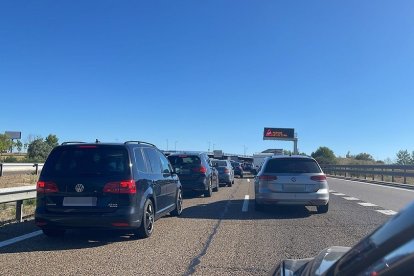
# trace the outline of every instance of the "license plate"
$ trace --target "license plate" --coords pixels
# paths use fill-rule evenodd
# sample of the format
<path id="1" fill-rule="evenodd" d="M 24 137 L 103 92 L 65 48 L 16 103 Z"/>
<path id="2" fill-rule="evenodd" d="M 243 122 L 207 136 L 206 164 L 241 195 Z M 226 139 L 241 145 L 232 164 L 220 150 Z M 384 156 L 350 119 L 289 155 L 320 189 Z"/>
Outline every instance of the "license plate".
<path id="1" fill-rule="evenodd" d="M 180 172 L 182 174 L 190 174 L 191 173 L 190 169 L 181 169 Z"/>
<path id="2" fill-rule="evenodd" d="M 285 184 L 284 187 L 284 191 L 289 192 L 305 192 L 305 186 L 303 185 L 287 184 Z"/>
<path id="3" fill-rule="evenodd" d="M 97 200 L 97 198 L 95 197 L 65 197 L 63 201 L 63 206 L 87 206 L 91 207 L 92 206 L 96 206 Z"/>

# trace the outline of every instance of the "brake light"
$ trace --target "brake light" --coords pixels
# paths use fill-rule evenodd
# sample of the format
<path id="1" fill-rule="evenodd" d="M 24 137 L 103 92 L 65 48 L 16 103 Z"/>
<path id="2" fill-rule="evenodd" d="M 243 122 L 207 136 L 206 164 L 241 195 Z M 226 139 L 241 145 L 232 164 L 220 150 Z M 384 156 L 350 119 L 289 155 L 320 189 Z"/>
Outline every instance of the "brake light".
<path id="1" fill-rule="evenodd" d="M 224 173 L 229 173 L 230 172 L 227 168 L 226 170 L 225 168 Z"/>
<path id="2" fill-rule="evenodd" d="M 259 175 L 259 180 L 266 181 L 273 181 L 277 180 L 277 176 L 267 175 L 261 175 L 260 177 Z"/>
<path id="3" fill-rule="evenodd" d="M 207 172 L 207 168 L 203 166 L 198 167 L 192 169 L 194 170 L 192 171 L 196 172 L 205 173 Z"/>
<path id="4" fill-rule="evenodd" d="M 314 175 L 316 176 L 311 176 L 310 180 L 311 178 L 311 180 L 321 182 L 326 181 L 326 176 L 324 175 Z"/>
<path id="5" fill-rule="evenodd" d="M 136 192 L 136 185 L 134 180 L 127 180 L 123 181 L 117 182 L 112 182 L 108 183 L 104 186 L 103 191 L 105 193 L 124 194 L 135 194 Z"/>
<path id="6" fill-rule="evenodd" d="M 76 147 L 78 148 L 97 148 L 97 146 L 89 145 L 82 145 L 80 146 Z"/>
<path id="7" fill-rule="evenodd" d="M 51 182 L 39 181 L 37 182 L 36 191 L 39 193 L 53 193 L 58 192 L 58 188 L 56 184 L 57 183 Z"/>

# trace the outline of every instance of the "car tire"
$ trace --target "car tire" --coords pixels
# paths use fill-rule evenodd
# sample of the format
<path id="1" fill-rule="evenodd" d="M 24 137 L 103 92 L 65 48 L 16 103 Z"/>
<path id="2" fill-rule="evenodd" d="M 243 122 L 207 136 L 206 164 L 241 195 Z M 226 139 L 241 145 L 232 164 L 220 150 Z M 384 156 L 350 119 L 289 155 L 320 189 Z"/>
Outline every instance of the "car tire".
<path id="1" fill-rule="evenodd" d="M 232 181 L 228 182 L 227 185 L 228 187 L 232 187 L 232 183 L 233 185 Z"/>
<path id="2" fill-rule="evenodd" d="M 204 197 L 211 197 L 212 195 L 212 181 L 210 180 L 208 185 L 208 189 L 204 192 Z"/>
<path id="3" fill-rule="evenodd" d="M 241 173 L 240 178 L 243 178 L 243 174 L 242 175 Z"/>
<path id="4" fill-rule="evenodd" d="M 174 210 L 171 213 L 172 216 L 180 216 L 182 212 L 183 208 L 183 197 L 181 189 L 180 188 L 177 192 L 176 201 L 176 206 Z"/>
<path id="5" fill-rule="evenodd" d="M 214 192 L 218 192 L 219 190 L 219 184 L 217 181 L 216 186 L 213 190 Z"/>
<path id="6" fill-rule="evenodd" d="M 43 228 L 42 230 L 45 235 L 49 237 L 63 237 L 65 233 L 65 229 L 53 228 Z"/>
<path id="7" fill-rule="evenodd" d="M 329 209 L 329 203 L 325 204 L 327 205 L 323 205 L 317 206 L 317 213 L 322 214 L 327 213 Z"/>
<path id="8" fill-rule="evenodd" d="M 263 211 L 264 209 L 264 205 L 260 204 L 256 201 L 255 200 L 254 205 L 255 211 Z"/>
<path id="9" fill-rule="evenodd" d="M 136 229 L 135 234 L 140 238 L 147 238 L 151 236 L 154 230 L 155 214 L 154 206 L 151 200 L 147 199 L 144 205 L 142 219 L 140 227 Z"/>

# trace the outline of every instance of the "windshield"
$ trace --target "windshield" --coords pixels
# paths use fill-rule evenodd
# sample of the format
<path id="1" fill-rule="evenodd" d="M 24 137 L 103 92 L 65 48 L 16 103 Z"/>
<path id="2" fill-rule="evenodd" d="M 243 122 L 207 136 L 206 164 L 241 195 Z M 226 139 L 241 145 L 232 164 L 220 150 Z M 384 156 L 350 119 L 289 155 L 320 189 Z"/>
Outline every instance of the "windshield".
<path id="1" fill-rule="evenodd" d="M 43 169 L 43 175 L 48 177 L 63 176 L 67 177 L 95 175 L 130 175 L 130 168 L 128 158 L 128 154 L 125 148 L 119 147 L 98 147 L 84 148 L 71 147 L 67 148 L 59 148 L 53 151 L 49 157 Z"/>
<path id="2" fill-rule="evenodd" d="M 287 158 L 278 158 L 274 159 L 269 159 L 265 165 L 264 170 L 265 173 L 321 173 L 320 169 L 316 162 L 310 159 L 299 158 L 295 159 Z"/>

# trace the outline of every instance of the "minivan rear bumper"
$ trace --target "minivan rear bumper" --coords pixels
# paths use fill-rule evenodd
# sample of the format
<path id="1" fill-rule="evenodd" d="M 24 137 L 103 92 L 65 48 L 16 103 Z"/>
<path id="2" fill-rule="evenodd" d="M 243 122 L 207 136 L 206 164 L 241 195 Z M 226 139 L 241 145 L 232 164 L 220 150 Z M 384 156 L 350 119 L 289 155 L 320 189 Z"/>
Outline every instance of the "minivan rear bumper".
<path id="1" fill-rule="evenodd" d="M 66 229 L 75 228 L 95 228 L 118 229 L 134 229 L 140 226 L 142 217 L 136 209 L 135 207 L 124 207 L 110 213 L 52 213 L 42 209 L 37 209 L 35 215 L 35 224 L 41 228 L 62 228 Z"/>
<path id="2" fill-rule="evenodd" d="M 329 201 L 329 194 L 328 189 L 321 189 L 316 192 L 312 193 L 255 193 L 255 201 L 260 204 L 267 204 L 288 205 L 298 205 L 313 206 L 317 206 L 326 205 Z"/>

